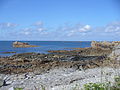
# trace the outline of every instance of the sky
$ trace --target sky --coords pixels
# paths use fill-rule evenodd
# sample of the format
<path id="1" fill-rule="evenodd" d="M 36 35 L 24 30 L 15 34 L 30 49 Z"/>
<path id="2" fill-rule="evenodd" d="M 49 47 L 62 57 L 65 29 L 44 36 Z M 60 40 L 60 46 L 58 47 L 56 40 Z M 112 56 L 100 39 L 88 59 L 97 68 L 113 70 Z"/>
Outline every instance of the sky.
<path id="1" fill-rule="evenodd" d="M 0 40 L 27 40 L 52 41 L 90 41 L 94 40 L 101 41 L 119 41 L 120 33 L 120 0 L 0 0 Z"/>

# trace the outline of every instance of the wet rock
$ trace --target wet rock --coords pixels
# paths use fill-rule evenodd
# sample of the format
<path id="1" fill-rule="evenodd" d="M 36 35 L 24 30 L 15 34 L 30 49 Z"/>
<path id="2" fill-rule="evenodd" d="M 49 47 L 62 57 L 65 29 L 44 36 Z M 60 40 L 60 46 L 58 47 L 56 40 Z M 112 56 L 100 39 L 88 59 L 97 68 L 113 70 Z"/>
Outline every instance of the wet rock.
<path id="1" fill-rule="evenodd" d="M 71 57 L 72 62 L 73 61 L 77 61 L 80 60 L 80 56 L 76 55 L 77 56 Z"/>
<path id="2" fill-rule="evenodd" d="M 4 66 L 4 65 L 0 65 L 0 69 L 5 67 Z"/>

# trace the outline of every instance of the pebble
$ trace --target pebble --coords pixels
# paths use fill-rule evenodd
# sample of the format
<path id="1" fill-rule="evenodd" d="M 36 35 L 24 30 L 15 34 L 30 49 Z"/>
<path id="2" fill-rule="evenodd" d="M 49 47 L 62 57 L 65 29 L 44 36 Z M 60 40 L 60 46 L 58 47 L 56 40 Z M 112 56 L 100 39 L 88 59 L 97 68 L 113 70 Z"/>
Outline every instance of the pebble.
<path id="1" fill-rule="evenodd" d="M 15 88 L 11 87 L 7 90 L 15 90 L 13 89 Z"/>
<path id="2" fill-rule="evenodd" d="M 47 88 L 50 88 L 46 90 L 52 90 L 53 86 L 54 90 L 57 90 L 57 89 L 55 89 L 57 87 L 58 88 L 65 88 L 63 87 L 67 88 L 69 87 L 70 89 L 71 85 L 75 86 L 73 85 L 80 84 L 78 85 L 82 86 L 87 83 L 91 82 L 95 83 L 96 82 L 100 82 L 101 74 L 101 68 L 88 69 L 84 71 L 81 71 L 70 68 L 58 68 L 60 69 L 55 69 L 51 70 L 47 73 L 44 73 L 40 75 L 36 75 L 28 73 L 27 74 L 28 77 L 30 74 L 31 78 L 33 75 L 33 78 L 25 79 L 27 78 L 21 78 L 21 76 L 25 76 L 25 74 L 21 75 L 12 75 L 12 78 L 9 74 L 8 77 L 10 77 L 10 80 L 5 82 L 7 83 L 5 84 L 11 84 L 9 85 L 4 87 L 4 86 L 2 86 L 0 90 L 12 90 L 14 86 L 15 87 L 30 88 L 35 88 L 34 86 L 38 87 L 39 89 L 41 85 L 42 85 Z M 116 71 L 117 71 L 120 72 L 120 69 L 119 69 L 115 71 L 113 68 L 110 68 L 107 67 L 103 68 L 103 71 L 109 73 L 109 72 L 113 74 L 111 75 L 106 75 L 108 76 L 108 80 L 110 81 L 114 81 L 114 76 L 116 75 Z M 105 81 L 105 77 L 103 75 L 103 81 Z M 2 82 L 1 86 L 2 85 L 3 85 L 3 81 Z M 59 90 L 63 90 L 61 89 L 59 89 Z M 4 89 L 7 88 L 9 89 Z M 66 88 L 65 90 L 67 90 Z"/>

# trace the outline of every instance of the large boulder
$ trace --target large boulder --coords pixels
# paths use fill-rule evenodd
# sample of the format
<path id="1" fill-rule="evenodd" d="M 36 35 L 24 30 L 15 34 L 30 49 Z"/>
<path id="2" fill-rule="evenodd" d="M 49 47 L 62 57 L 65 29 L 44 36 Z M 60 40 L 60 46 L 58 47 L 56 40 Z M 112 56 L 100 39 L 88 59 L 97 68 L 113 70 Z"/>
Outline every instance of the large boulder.
<path id="1" fill-rule="evenodd" d="M 110 59 L 115 60 L 120 60 L 120 44 L 116 46 L 115 46 L 112 52 L 109 56 Z"/>
<path id="2" fill-rule="evenodd" d="M 13 47 L 39 47 L 35 45 L 30 45 L 27 43 L 21 42 L 15 41 L 17 42 L 13 42 Z"/>

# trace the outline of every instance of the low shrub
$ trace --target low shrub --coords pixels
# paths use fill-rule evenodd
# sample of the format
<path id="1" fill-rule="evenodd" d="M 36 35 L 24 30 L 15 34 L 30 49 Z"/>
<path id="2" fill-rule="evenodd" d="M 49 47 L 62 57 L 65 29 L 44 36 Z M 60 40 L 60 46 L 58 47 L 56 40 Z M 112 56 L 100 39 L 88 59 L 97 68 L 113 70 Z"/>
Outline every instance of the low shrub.
<path id="1" fill-rule="evenodd" d="M 87 83 L 89 84 L 85 84 L 84 87 L 85 90 L 106 90 L 107 88 L 105 84 L 103 83 Z"/>

